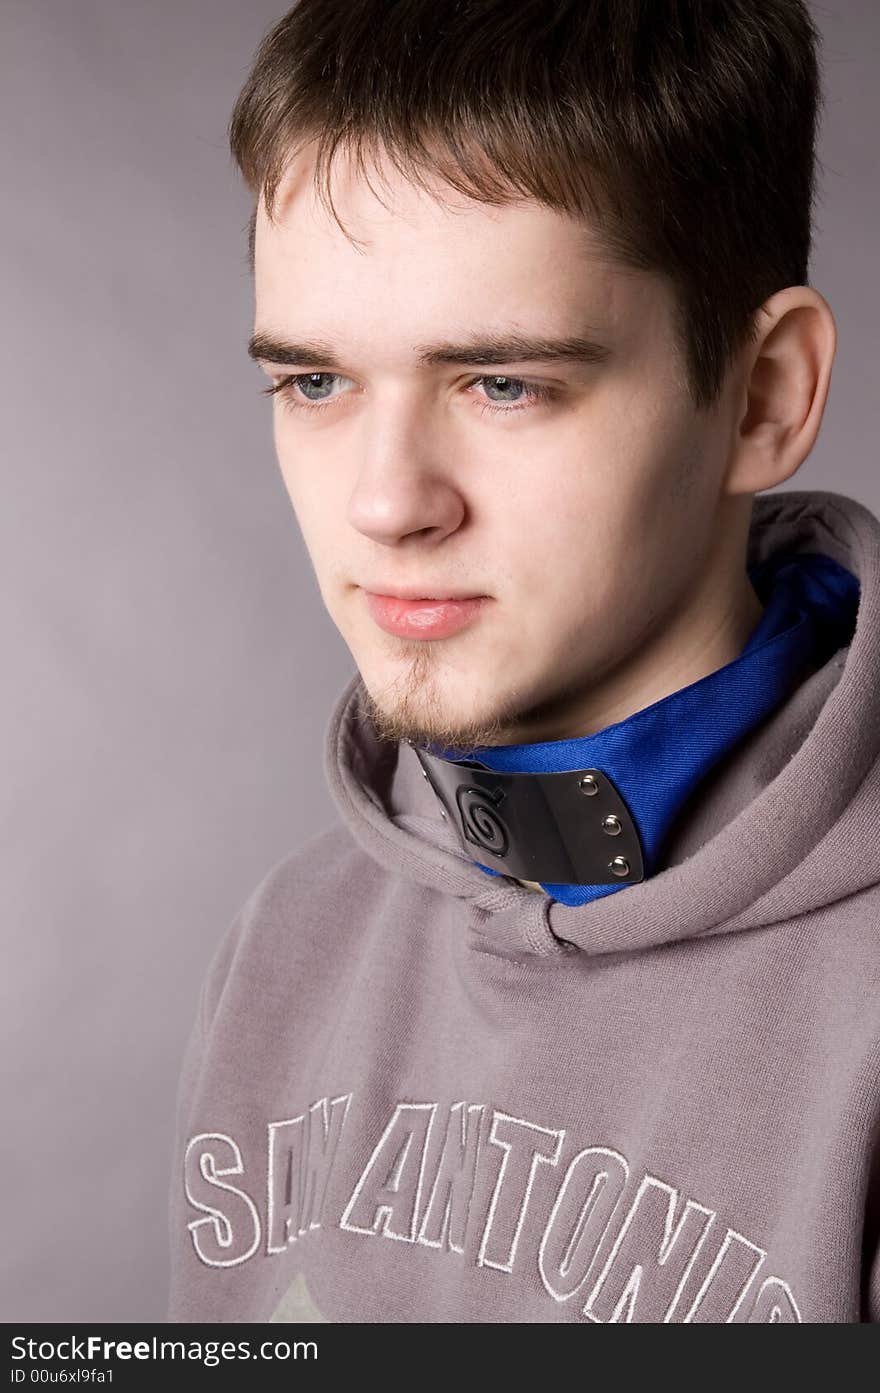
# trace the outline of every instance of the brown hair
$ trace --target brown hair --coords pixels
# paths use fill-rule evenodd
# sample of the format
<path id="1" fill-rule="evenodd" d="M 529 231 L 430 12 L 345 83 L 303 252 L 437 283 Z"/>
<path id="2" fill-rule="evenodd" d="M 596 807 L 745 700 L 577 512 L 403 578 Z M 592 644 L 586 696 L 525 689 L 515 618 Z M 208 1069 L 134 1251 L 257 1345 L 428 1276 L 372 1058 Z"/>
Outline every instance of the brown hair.
<path id="1" fill-rule="evenodd" d="M 301 0 L 265 34 L 229 120 L 229 147 L 248 188 L 271 216 L 287 164 L 303 144 L 316 140 L 315 187 L 341 226 L 329 190 L 329 166 L 340 143 L 351 149 L 365 178 L 364 152 L 385 151 L 404 176 L 425 187 L 422 172 L 438 174 L 460 192 L 493 205 L 524 196 L 591 221 L 621 264 L 666 275 L 675 289 L 676 335 L 695 407 L 710 407 L 718 397 L 728 366 L 757 330 L 756 313 L 771 294 L 787 285 L 807 283 L 820 101 L 819 35 L 803 0 Z M 249 226 L 248 253 L 252 269 L 256 204 Z"/>

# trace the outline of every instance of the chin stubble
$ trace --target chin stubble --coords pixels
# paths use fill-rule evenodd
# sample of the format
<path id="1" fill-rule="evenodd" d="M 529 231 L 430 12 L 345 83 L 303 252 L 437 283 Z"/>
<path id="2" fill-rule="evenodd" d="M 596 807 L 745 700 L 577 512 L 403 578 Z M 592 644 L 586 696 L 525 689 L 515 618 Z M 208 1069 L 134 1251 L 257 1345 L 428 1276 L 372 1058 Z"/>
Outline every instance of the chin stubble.
<path id="1" fill-rule="evenodd" d="M 403 655 L 411 660 L 404 664 L 399 675 L 382 690 L 380 702 L 364 687 L 366 694 L 364 713 L 379 740 L 388 743 L 406 741 L 419 745 L 432 745 L 455 749 L 463 758 L 469 750 L 501 743 L 506 724 L 503 713 L 498 711 L 488 717 L 450 720 L 434 680 L 437 666 L 436 657 L 424 643 L 413 643 Z"/>

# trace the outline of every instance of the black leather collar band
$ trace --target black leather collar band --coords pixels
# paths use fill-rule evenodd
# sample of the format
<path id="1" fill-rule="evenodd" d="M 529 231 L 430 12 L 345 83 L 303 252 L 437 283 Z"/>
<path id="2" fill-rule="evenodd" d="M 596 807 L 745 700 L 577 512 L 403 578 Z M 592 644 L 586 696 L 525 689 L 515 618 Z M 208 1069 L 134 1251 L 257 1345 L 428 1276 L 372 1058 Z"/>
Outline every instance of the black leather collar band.
<path id="1" fill-rule="evenodd" d="M 434 755 L 413 744 L 424 775 L 458 833 L 468 857 L 511 877 L 553 884 L 609 884 L 644 880 L 643 853 L 638 831 L 622 796 L 602 770 L 590 769 L 548 773 L 540 772 L 511 773 L 496 771 L 476 761 L 450 761 Z"/>

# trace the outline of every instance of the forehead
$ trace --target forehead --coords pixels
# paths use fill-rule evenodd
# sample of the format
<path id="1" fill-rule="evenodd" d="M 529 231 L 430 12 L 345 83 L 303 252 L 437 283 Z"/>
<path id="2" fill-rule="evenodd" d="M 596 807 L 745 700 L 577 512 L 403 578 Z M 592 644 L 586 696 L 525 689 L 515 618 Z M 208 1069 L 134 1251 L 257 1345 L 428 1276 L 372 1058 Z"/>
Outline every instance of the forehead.
<path id="1" fill-rule="evenodd" d="M 279 187 L 271 221 L 261 198 L 255 220 L 254 265 L 257 322 L 357 337 L 359 331 L 422 340 L 427 328 L 466 327 L 472 319 L 489 324 L 493 317 L 519 318 L 534 331 L 577 333 L 584 323 L 619 335 L 638 321 L 643 335 L 653 320 L 668 328 L 668 304 L 660 278 L 620 265 L 605 248 L 598 230 L 582 220 L 522 196 L 498 207 L 467 197 L 437 176 L 425 175 L 426 188 L 403 174 L 388 160 L 377 157 L 362 171 L 348 154 L 337 154 L 326 186 L 339 222 L 316 188 L 313 151 L 307 147 L 289 166 Z"/>

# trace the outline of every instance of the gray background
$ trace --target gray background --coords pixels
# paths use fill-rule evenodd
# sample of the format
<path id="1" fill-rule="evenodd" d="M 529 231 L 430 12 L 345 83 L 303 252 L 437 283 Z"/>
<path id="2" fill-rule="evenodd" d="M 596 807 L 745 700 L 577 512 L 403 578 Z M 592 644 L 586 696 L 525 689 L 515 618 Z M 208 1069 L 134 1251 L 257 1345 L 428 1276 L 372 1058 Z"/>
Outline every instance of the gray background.
<path id="1" fill-rule="evenodd" d="M 216 940 L 273 862 L 335 818 L 320 762 L 330 704 L 355 668 L 323 606 L 275 463 L 264 380 L 243 352 L 253 316 L 244 231 L 251 206 L 226 151 L 225 125 L 261 34 L 287 7 L 260 0 L 3 0 L 0 69 L 2 294 L 3 583 L 0 593 L 4 637 L 2 870 L 5 893 L 2 1120 L 4 1219 L 0 1317 L 5 1321 L 162 1320 L 166 1296 L 166 1208 L 177 1072 L 199 985 Z M 828 298 L 838 322 L 839 344 L 828 407 L 815 451 L 786 487 L 835 488 L 880 511 L 876 394 L 880 297 L 877 273 L 880 9 L 873 0 L 840 0 L 812 7 L 825 36 L 826 107 L 812 283 Z"/>

